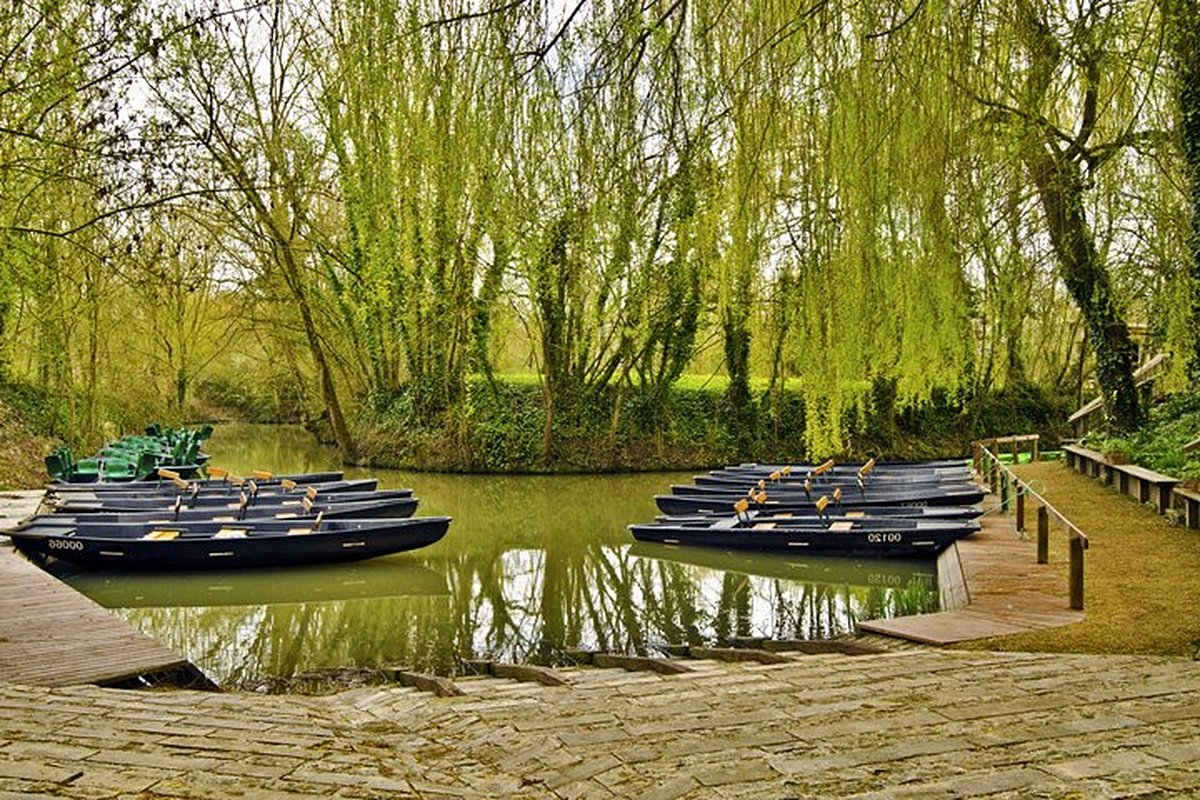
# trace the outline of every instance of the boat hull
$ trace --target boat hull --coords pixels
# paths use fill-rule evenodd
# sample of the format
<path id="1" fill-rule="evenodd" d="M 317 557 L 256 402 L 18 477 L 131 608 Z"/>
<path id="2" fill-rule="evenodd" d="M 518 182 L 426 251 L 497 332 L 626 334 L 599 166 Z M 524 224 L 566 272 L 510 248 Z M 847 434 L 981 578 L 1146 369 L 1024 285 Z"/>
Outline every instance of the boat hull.
<path id="1" fill-rule="evenodd" d="M 77 530 L 36 528 L 10 531 L 9 535 L 17 548 L 35 560 L 56 559 L 91 568 L 130 570 L 177 570 L 261 568 L 356 561 L 413 550 L 435 543 L 446 534 L 451 519 L 447 517 L 424 517 L 395 520 L 374 521 L 370 524 L 331 523 L 319 530 L 300 534 L 289 533 L 287 528 L 251 532 L 242 537 L 220 538 L 209 535 L 185 535 L 169 540 L 78 534 Z"/>
<path id="2" fill-rule="evenodd" d="M 845 493 L 838 510 L 870 509 L 876 507 L 906 507 L 919 508 L 931 506 L 972 506 L 982 501 L 984 494 L 982 490 L 972 487 L 937 493 L 874 496 Z M 730 513 L 734 503 L 743 498 L 744 494 L 717 492 L 681 492 L 668 495 L 655 495 L 655 502 L 661 512 L 670 515 L 683 515 L 707 512 L 725 514 Z M 760 504 L 753 504 L 752 508 L 778 513 L 813 509 L 819 495 L 815 494 L 810 497 L 768 492 L 768 499 Z"/>
<path id="3" fill-rule="evenodd" d="M 311 519 L 322 513 L 325 519 L 359 519 L 412 517 L 420 502 L 413 496 L 398 496 L 393 498 L 378 498 L 347 502 L 320 500 L 314 503 L 310 511 L 306 512 L 301 508 L 278 506 L 250 505 L 242 512 L 227 508 L 184 508 L 176 512 L 172 510 L 109 512 L 86 513 L 77 515 L 62 513 L 39 514 L 22 521 L 18 528 L 26 528 L 39 525 L 45 527 L 70 527 L 81 521 L 119 524 L 215 521 L 226 522 L 267 519 L 288 520 Z"/>
<path id="4" fill-rule="evenodd" d="M 134 497 L 105 497 L 94 499 L 85 498 L 60 500 L 52 504 L 56 513 L 75 514 L 134 512 L 157 512 L 161 514 L 171 514 L 175 498 L 163 496 L 154 498 Z M 413 491 L 409 489 L 339 492 L 317 495 L 313 503 L 334 502 L 346 503 L 411 497 Z M 211 513 L 234 512 L 240 507 L 239 495 L 202 495 L 195 498 L 182 497 L 181 509 L 208 509 Z M 247 508 L 256 508 L 280 510 L 297 509 L 303 505 L 304 493 L 262 494 L 248 500 Z"/>
<path id="5" fill-rule="evenodd" d="M 159 477 L 156 473 L 147 478 L 128 481 L 114 482 L 80 481 L 57 481 L 46 484 L 46 489 L 52 492 L 81 490 L 103 492 L 139 492 L 158 486 L 170 486 L 171 482 Z M 286 474 L 274 475 L 268 479 L 255 479 L 260 486 L 278 485 L 284 480 L 291 480 L 299 484 L 326 483 L 343 480 L 343 474 L 340 470 L 326 472 Z M 237 490 L 225 479 L 209 478 L 189 482 L 200 484 L 203 487 L 229 487 L 233 492 Z M 180 473 L 180 477 L 189 478 L 191 474 Z"/>
<path id="6" fill-rule="evenodd" d="M 831 555 L 850 555 L 883 558 L 904 558 L 917 559 L 935 556 L 956 541 L 978 530 L 978 523 L 968 524 L 920 525 L 907 528 L 865 527 L 849 530 L 833 530 L 828 528 L 784 527 L 768 529 L 707 527 L 701 528 L 658 524 L 629 526 L 634 538 L 642 542 L 739 550 L 817 553 Z"/>

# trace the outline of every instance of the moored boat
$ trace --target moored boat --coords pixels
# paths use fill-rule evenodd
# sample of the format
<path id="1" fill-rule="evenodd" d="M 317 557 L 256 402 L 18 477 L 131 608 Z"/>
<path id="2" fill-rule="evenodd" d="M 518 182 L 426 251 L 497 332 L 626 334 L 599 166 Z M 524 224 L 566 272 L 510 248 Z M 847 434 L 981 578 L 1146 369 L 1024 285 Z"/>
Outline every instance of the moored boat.
<path id="1" fill-rule="evenodd" d="M 864 508 L 878 506 L 968 506 L 981 502 L 984 491 L 971 483 L 951 483 L 901 489 L 879 489 L 875 487 L 843 489 L 837 505 L 843 508 Z M 672 485 L 672 495 L 658 495 L 654 498 L 660 510 L 667 514 L 687 514 L 699 511 L 726 511 L 738 500 L 749 496 L 747 492 L 685 485 Z M 810 492 L 768 488 L 761 493 L 762 499 L 754 504 L 758 507 L 781 509 L 811 507 L 824 495 L 815 489 Z M 752 496 L 760 496 L 756 490 Z"/>
<path id="2" fill-rule="evenodd" d="M 287 482 L 261 486 L 252 480 L 240 485 L 210 485 L 206 486 L 180 479 L 159 485 L 143 484 L 144 488 L 115 492 L 95 491 L 85 486 L 52 492 L 54 497 L 63 500 L 95 501 L 173 498 L 177 496 L 206 498 L 210 497 L 235 498 L 243 491 L 252 497 L 263 497 L 281 495 L 301 496 L 306 493 L 364 492 L 376 490 L 378 483 L 376 478 L 369 478 L 302 484 Z"/>
<path id="3" fill-rule="evenodd" d="M 855 487 L 861 485 L 868 487 L 888 488 L 924 485 L 968 482 L 967 476 L 947 475 L 928 473 L 898 474 L 890 475 L 873 473 L 861 477 L 857 473 L 845 474 L 824 473 L 818 476 L 797 475 L 781 476 L 775 478 L 746 475 L 710 473 L 693 477 L 694 485 L 701 486 L 728 487 L 745 489 L 753 485 L 762 488 L 790 488 L 801 490 L 806 484 L 817 489 L 828 487 Z"/>
<path id="4" fill-rule="evenodd" d="M 135 525 L 78 523 L 69 527 L 34 526 L 7 532 L 16 547 L 28 556 L 40 560 L 53 558 L 88 567 L 141 570 L 254 568 L 361 560 L 420 548 L 440 540 L 448 530 L 450 517 L 420 517 L 399 519 L 278 521 L 272 520 L 243 520 L 236 523 L 199 522 Z"/>
<path id="5" fill-rule="evenodd" d="M 178 476 L 187 480 L 189 486 L 194 484 L 204 488 L 222 488 L 234 492 L 252 480 L 262 489 L 289 481 L 302 486 L 335 482 L 344 480 L 343 471 L 330 471 L 306 473 L 275 474 L 267 471 L 256 471 L 244 476 L 232 475 L 223 469 L 209 468 L 209 478 L 189 478 L 183 474 Z M 150 478 L 135 481 L 86 483 L 56 481 L 46 484 L 46 490 L 54 494 L 65 493 L 87 492 L 108 494 L 141 493 L 153 488 L 160 488 L 170 491 L 174 485 L 172 477 L 175 473 L 165 467 Z"/>
<path id="6" fill-rule="evenodd" d="M 880 461 L 872 458 L 865 462 L 840 462 L 830 459 L 818 464 L 777 464 L 754 462 L 747 462 L 736 465 L 729 465 L 715 472 L 751 474 L 762 478 L 776 472 L 803 475 L 809 472 L 823 471 L 851 474 L 864 471 L 882 473 L 935 472 L 947 474 L 969 473 L 969 461 L 965 458 L 952 459 L 921 460 L 911 461 Z"/>
<path id="7" fill-rule="evenodd" d="M 744 521 L 735 516 L 714 520 L 709 526 L 662 523 L 629 526 L 631 533 L 638 541 L 729 549 L 819 553 L 833 555 L 922 558 L 936 555 L 955 541 L 978 531 L 979 523 L 973 520 L 930 521 L 905 519 L 883 520 L 838 520 L 827 522 L 808 520 L 785 524 L 778 522 Z"/>
<path id="8" fill-rule="evenodd" d="M 975 519 L 983 514 L 979 506 L 880 506 L 855 509 L 849 508 L 836 508 L 830 505 L 821 510 L 815 505 L 799 506 L 785 510 L 778 510 L 768 507 L 758 507 L 748 506 L 742 518 L 758 521 L 769 521 L 785 518 L 812 519 L 816 518 L 877 519 L 905 518 L 935 520 Z M 708 524 L 721 517 L 731 517 L 737 513 L 732 505 L 725 511 L 704 511 L 691 514 L 660 514 L 656 521 L 680 524 Z"/>
<path id="9" fill-rule="evenodd" d="M 177 521 L 206 521 L 231 522 L 243 519 L 271 518 L 281 520 L 313 518 L 321 514 L 327 519 L 397 518 L 413 516 L 420 502 L 407 490 L 396 490 L 395 493 L 373 493 L 364 499 L 352 499 L 347 502 L 344 497 L 358 498 L 358 495 L 333 495 L 308 503 L 301 499 L 298 505 L 262 504 L 250 504 L 240 508 L 213 507 L 209 506 L 194 508 L 174 507 L 151 511 L 99 512 L 72 514 L 59 512 L 35 515 L 21 522 L 17 527 L 22 528 L 36 525 L 58 527 L 74 525 L 77 521 L 100 522 L 114 524 L 139 523 L 157 523 L 164 524 Z"/>
<path id="10" fill-rule="evenodd" d="M 412 489 L 337 491 L 329 493 L 282 493 L 250 495 L 245 493 L 231 494 L 200 495 L 196 496 L 181 494 L 144 497 L 66 497 L 51 501 L 48 505 L 58 513 L 84 514 L 102 512 L 132 512 L 155 511 L 168 514 L 177 508 L 241 509 L 253 506 L 266 507 L 301 507 L 306 499 L 313 502 L 323 499 L 331 500 L 335 498 L 341 502 L 354 502 L 412 496 Z"/>

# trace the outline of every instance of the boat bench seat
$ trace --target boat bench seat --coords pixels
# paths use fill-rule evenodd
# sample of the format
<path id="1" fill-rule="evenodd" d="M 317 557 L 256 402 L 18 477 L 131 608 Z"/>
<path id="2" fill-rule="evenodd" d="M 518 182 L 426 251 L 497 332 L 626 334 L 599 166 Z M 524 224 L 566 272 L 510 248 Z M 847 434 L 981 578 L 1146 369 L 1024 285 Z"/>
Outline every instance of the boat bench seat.
<path id="1" fill-rule="evenodd" d="M 145 534 L 142 538 L 146 540 L 167 541 L 176 539 L 181 536 L 181 531 L 175 530 L 156 529 Z"/>

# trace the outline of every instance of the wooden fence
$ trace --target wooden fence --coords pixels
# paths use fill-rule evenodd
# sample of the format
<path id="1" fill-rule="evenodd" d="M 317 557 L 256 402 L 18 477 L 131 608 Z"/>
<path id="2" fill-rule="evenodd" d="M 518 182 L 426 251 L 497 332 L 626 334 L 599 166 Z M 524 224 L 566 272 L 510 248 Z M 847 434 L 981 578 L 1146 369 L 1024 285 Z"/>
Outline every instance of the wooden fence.
<path id="1" fill-rule="evenodd" d="M 1028 441 L 1030 437 L 1005 437 L 977 442 L 973 445 L 973 460 L 976 471 L 987 483 L 993 494 L 999 496 L 1001 509 L 1005 511 L 1015 506 L 1016 529 L 1023 533 L 1026 529 L 1026 500 L 1031 497 L 1037 504 L 1037 560 L 1041 565 L 1048 562 L 1050 519 L 1055 518 L 1066 531 L 1068 537 L 1070 609 L 1082 610 L 1084 606 L 1084 552 L 1088 546 L 1088 538 L 1080 529 L 1001 462 L 991 448 L 996 442 L 1017 439 Z M 1037 458 L 1037 447 L 1035 439 L 1033 458 Z"/>

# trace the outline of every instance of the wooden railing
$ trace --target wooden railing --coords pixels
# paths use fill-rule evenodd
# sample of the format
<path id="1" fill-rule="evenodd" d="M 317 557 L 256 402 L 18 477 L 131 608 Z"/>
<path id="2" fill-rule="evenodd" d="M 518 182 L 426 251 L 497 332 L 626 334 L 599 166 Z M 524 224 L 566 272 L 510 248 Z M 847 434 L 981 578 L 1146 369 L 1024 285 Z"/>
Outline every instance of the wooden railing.
<path id="1" fill-rule="evenodd" d="M 1010 450 L 1014 464 L 1017 462 L 1026 445 L 1030 448 L 1031 461 L 1038 461 L 1040 457 L 1040 434 L 1034 434 L 1012 435 L 996 437 L 980 440 L 973 444 L 977 454 L 979 447 L 985 447 L 994 453 L 998 453 L 1002 448 Z M 977 472 L 980 466 L 976 457 L 975 466 Z"/>
<path id="2" fill-rule="evenodd" d="M 1079 528 L 1012 472 L 984 442 L 977 442 L 974 448 L 973 458 L 977 472 L 987 483 L 993 493 L 999 497 L 1001 510 L 1007 511 L 1010 506 L 1015 506 L 1016 530 L 1025 533 L 1026 497 L 1032 498 L 1038 503 L 1037 518 L 1037 560 L 1040 565 L 1049 561 L 1049 532 L 1051 516 L 1064 527 L 1068 537 L 1069 567 L 1068 577 L 1070 601 L 1070 608 L 1080 610 L 1084 608 L 1084 552 L 1088 547 L 1088 537 Z"/>

